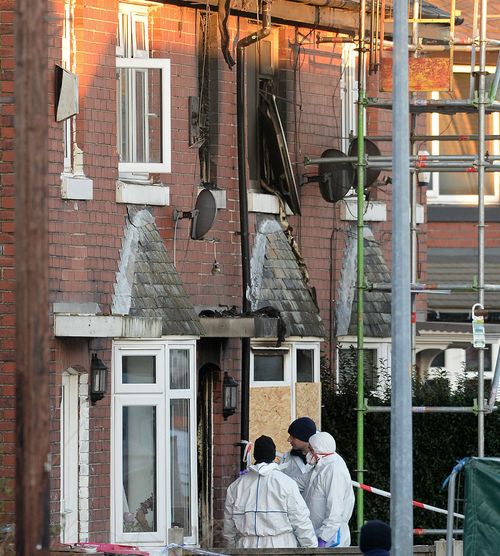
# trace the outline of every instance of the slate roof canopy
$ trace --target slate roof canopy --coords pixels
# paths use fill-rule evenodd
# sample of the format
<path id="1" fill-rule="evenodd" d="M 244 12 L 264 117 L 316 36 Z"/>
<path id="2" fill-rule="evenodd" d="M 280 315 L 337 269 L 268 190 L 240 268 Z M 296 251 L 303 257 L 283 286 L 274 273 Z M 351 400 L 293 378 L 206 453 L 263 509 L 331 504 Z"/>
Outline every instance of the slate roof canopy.
<path id="1" fill-rule="evenodd" d="M 170 260 L 165 246 L 157 228 L 153 215 L 146 208 L 128 207 L 128 219 L 125 230 L 112 305 L 112 314 L 146 317 L 162 317 L 162 335 L 180 335 L 199 336 L 203 334 L 203 328 L 189 297 L 185 291 L 179 276 Z"/>
<path id="2" fill-rule="evenodd" d="M 357 292 L 356 288 L 357 278 L 357 231 L 354 225 L 347 232 L 344 252 L 342 273 L 336 299 L 336 336 L 357 335 Z M 390 292 L 372 291 L 367 290 L 364 294 L 364 336 L 378 338 L 391 336 L 391 296 Z M 365 280 L 366 284 L 381 283 L 391 283 L 391 277 L 381 249 L 370 228 L 366 226 L 364 230 L 364 268 Z"/>
<path id="3" fill-rule="evenodd" d="M 257 311 L 270 307 L 278 312 L 286 327 L 285 336 L 314 337 L 324 338 L 325 334 L 324 326 L 322 321 L 310 287 L 307 283 L 299 262 L 284 232 L 276 219 L 268 217 L 264 217 L 259 220 L 253 250 L 251 264 L 251 288 L 249 295 L 252 311 Z"/>

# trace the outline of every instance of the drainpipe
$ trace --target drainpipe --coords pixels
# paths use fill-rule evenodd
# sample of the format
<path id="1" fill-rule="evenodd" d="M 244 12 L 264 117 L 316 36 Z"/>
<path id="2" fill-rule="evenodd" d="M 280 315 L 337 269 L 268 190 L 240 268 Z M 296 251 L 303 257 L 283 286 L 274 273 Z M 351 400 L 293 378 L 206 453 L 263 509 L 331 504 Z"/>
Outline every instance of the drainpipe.
<path id="1" fill-rule="evenodd" d="M 242 277 L 242 310 L 245 315 L 251 309 L 248 297 L 248 290 L 250 286 L 250 257 L 248 223 L 247 174 L 247 152 L 246 85 L 245 49 L 269 35 L 271 28 L 271 0 L 262 0 L 262 28 L 237 42 L 237 123 L 238 157 L 239 198 L 240 212 L 240 230 Z M 241 401 L 241 440 L 249 440 L 249 394 L 250 372 L 250 338 L 242 338 Z M 242 458 L 241 465 L 243 469 L 246 465 Z M 246 445 L 242 442 L 242 453 Z"/>

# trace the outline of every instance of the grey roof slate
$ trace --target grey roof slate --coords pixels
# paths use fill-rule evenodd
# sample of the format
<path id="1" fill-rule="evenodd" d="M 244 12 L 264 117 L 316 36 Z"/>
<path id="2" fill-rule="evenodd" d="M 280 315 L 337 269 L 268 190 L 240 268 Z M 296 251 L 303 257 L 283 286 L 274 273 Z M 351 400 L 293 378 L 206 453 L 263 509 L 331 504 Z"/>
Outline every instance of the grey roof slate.
<path id="1" fill-rule="evenodd" d="M 438 284 L 472 284 L 477 281 L 478 269 L 478 261 L 477 250 L 469 248 L 428 248 L 427 282 Z M 463 313 L 470 312 L 473 304 L 478 302 L 478 291 L 460 292 L 455 291 L 448 294 L 427 294 L 428 309 L 440 312 L 459 312 Z M 485 284 L 500 285 L 500 248 L 485 248 L 485 263 L 484 268 Z M 500 292 L 485 291 L 484 298 L 484 308 L 490 311 L 500 311 Z"/>
<path id="2" fill-rule="evenodd" d="M 128 218 L 123 242 L 111 313 L 124 315 L 144 317 L 162 317 L 162 335 L 189 335 L 198 336 L 203 334 L 203 328 L 196 312 L 169 257 L 165 246 L 157 228 L 153 216 L 147 209 L 133 207 L 128 209 Z"/>
<path id="3" fill-rule="evenodd" d="M 352 335 L 357 335 L 357 291 L 356 287 L 357 277 L 356 265 L 357 261 L 357 231 L 354 224 L 346 235 L 346 243 L 344 252 L 342 273 L 336 299 L 336 310 L 337 336 Z M 364 336 L 378 338 L 391 336 L 391 296 L 390 292 L 372 291 L 367 290 L 364 294 L 364 313 L 363 317 L 364 329 Z M 366 284 L 379 283 L 391 283 L 391 277 L 380 247 L 369 227 L 365 226 L 364 231 L 364 272 Z"/>
<path id="4" fill-rule="evenodd" d="M 286 326 L 286 336 L 315 337 L 323 338 L 325 334 L 325 329 L 309 286 L 305 277 L 300 267 L 299 262 L 279 223 L 274 218 L 264 218 L 259 222 L 253 250 L 251 264 L 252 284 L 249 296 L 252 310 L 256 311 L 265 307 L 271 307 L 278 311 Z"/>

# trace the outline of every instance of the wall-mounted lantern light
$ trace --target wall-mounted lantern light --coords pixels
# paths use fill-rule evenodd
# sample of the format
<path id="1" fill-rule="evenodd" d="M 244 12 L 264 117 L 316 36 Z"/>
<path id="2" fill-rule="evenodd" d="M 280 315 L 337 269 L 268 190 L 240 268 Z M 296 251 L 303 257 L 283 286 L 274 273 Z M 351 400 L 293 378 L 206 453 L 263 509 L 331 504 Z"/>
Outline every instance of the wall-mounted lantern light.
<path id="1" fill-rule="evenodd" d="M 94 353 L 92 356 L 90 372 L 90 397 L 92 405 L 93 405 L 99 400 L 103 399 L 106 392 L 107 382 L 107 377 L 108 369 L 101 359 Z"/>
<path id="2" fill-rule="evenodd" d="M 238 382 L 226 372 L 224 372 L 223 387 L 223 415 L 225 420 L 236 412 L 237 406 L 237 400 Z"/>

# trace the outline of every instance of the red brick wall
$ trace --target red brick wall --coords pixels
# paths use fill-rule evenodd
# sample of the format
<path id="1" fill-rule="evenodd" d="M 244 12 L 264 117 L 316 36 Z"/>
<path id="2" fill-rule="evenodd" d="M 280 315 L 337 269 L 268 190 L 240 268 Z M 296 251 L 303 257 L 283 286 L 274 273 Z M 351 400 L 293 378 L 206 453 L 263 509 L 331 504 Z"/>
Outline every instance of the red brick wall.
<path id="1" fill-rule="evenodd" d="M 116 126 L 116 107 L 115 50 L 117 19 L 117 1 L 107 1 L 104 9 L 101 2 L 77 3 L 75 14 L 75 37 L 77 53 L 74 70 L 79 78 L 79 113 L 76 119 L 76 143 L 83 152 L 83 167 L 86 177 L 93 179 L 93 199 L 87 202 L 61 199 L 61 173 L 63 169 L 63 123 L 54 121 L 54 99 L 50 97 L 49 164 L 49 210 L 50 302 L 94 302 L 99 304 L 104 312 L 109 312 L 113 287 L 125 221 L 125 206 L 115 204 L 115 182 L 117 177 Z M 104 402 L 90 409 L 90 508 L 91 518 L 90 533 L 93 540 L 109 541 L 109 528 L 110 414 L 109 405 Z M 64 340 L 54 339 L 51 352 L 52 366 L 52 423 L 51 436 L 54 460 L 54 468 L 51 479 L 51 509 L 53 523 L 59 524 L 60 470 L 59 443 L 60 435 L 59 394 L 62 372 L 70 366 L 78 365 L 88 370 L 90 364 L 90 351 L 97 351 L 106 364 L 110 365 L 109 349 L 111 345 L 109 341 Z M 62 53 L 61 44 L 63 1 L 52 2 L 50 44 L 49 79 L 52 79 L 53 65 L 61 62 Z"/>
<path id="2" fill-rule="evenodd" d="M 478 240 L 478 231 L 477 222 L 429 222 L 428 227 L 428 244 L 429 248 L 445 247 L 450 248 L 477 248 Z M 491 222 L 486 224 L 484 237 L 486 248 L 493 248 L 498 247 L 498 239 L 500 236 L 500 224 L 496 222 Z"/>
<path id="3" fill-rule="evenodd" d="M 74 71 L 79 75 L 80 112 L 76 119 L 76 143 L 82 151 L 85 175 L 93 180 L 93 199 L 89 201 L 61 200 L 61 173 L 63 169 L 63 123 L 55 123 L 52 86 L 49 109 L 50 302 L 96 302 L 107 313 L 110 308 L 126 216 L 126 207 L 115 203 L 118 158 L 116 150 L 116 105 L 115 46 L 118 0 L 78 2 L 75 17 L 75 41 L 77 52 Z M 226 209 L 220 211 L 207 237 L 218 239 L 216 256 L 223 272 L 213 276 L 214 243 L 189 240 L 189 220 L 180 220 L 174 237 L 173 208 L 188 211 L 194 207 L 200 181 L 198 149 L 189 147 L 188 96 L 198 96 L 199 55 L 197 43 L 200 31 L 194 9 L 160 5 L 151 9 L 150 41 L 154 56 L 171 59 L 172 172 L 156 177 L 170 187 L 170 206 L 152 209 L 172 259 L 175 247 L 177 269 L 195 306 L 242 306 L 236 111 L 236 68 L 229 70 L 218 51 L 218 143 L 213 150 L 218 186 L 226 191 Z M 291 103 L 287 104 L 286 125 L 290 153 L 298 175 L 317 171 L 302 164 L 305 156 L 317 156 L 327 148 L 338 147 L 341 123 L 338 81 L 341 75 L 339 46 L 315 44 L 316 33 L 304 29 L 280 28 L 280 74 Z M 13 170 L 12 165 L 13 103 L 0 102 L 0 233 L 0 295 L 1 397 L 5 399 L 0 410 L 1 472 L 11 487 L 14 474 L 14 371 Z M 346 226 L 339 218 L 340 205 L 327 204 L 320 195 L 318 184 L 299 186 L 303 217 L 290 217 L 293 232 L 310 273 L 310 282 L 316 289 L 321 314 L 330 338 L 330 325 L 333 319 L 336 282 L 342 263 Z M 90 510 L 91 514 L 90 539 L 109 541 L 110 397 L 90 409 Z M 71 365 L 89 366 L 91 352 L 96 351 L 109 366 L 111 341 L 51 340 L 51 394 L 53 458 L 51 505 L 54 523 L 59 523 L 59 390 L 62 372 Z M 216 384 L 214 406 L 214 514 L 216 531 L 220 526 L 226 487 L 237 475 L 240 463 L 240 415 L 222 420 L 220 381 Z M 0 0 L 0 96 L 9 98 L 13 93 L 12 15 L 13 1 Z M 51 1 L 49 83 L 53 83 L 53 65 L 61 62 L 62 0 Z M 222 368 L 240 380 L 240 341 L 231 339 L 222 348 Z M 390 220 L 370 226 L 390 263 Z M 369 133 L 390 133 L 390 113 L 381 111 L 369 119 Z M 253 28 L 244 17 L 239 22 L 233 16 L 229 24 L 234 38 L 237 22 L 240 39 Z M 376 191 L 373 198 L 386 202 L 390 219 L 390 187 Z M 2 513 L 11 520 L 12 492 Z M 255 216 L 250 216 L 250 232 L 255 231 Z M 332 356 L 325 343 L 325 355 Z"/>
<path id="4" fill-rule="evenodd" d="M 15 284 L 14 255 L 14 108 L 14 67 L 15 63 L 13 51 L 14 39 L 14 0 L 0 0 L 0 7 L 0 308 L 0 489 L 0 523 L 12 523 L 14 508 L 15 449 L 16 444 L 15 433 Z"/>

